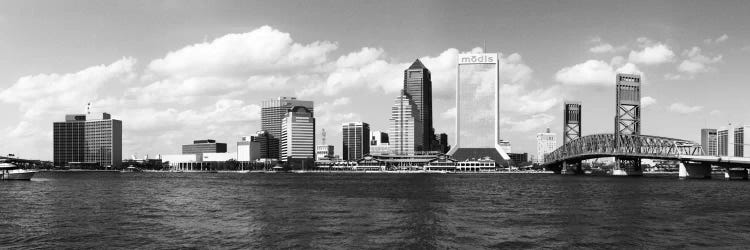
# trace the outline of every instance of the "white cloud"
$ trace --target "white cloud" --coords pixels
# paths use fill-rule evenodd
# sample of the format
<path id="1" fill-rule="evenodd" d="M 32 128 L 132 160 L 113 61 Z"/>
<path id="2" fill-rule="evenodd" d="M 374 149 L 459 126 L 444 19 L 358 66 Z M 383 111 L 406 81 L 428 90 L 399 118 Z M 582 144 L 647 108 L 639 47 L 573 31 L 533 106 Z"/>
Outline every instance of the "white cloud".
<path id="1" fill-rule="evenodd" d="M 656 99 L 652 97 L 648 96 L 646 96 L 641 98 L 641 104 L 643 108 L 646 108 L 653 105 L 657 103 Z"/>
<path id="2" fill-rule="evenodd" d="M 656 43 L 656 44 L 649 46 L 644 47 L 641 51 L 630 51 L 629 56 L 629 61 L 636 64 L 655 65 L 673 61 L 675 56 L 674 52 L 666 45 L 661 43 Z M 648 43 L 648 40 L 643 40 L 643 43 Z"/>
<path id="3" fill-rule="evenodd" d="M 713 110 L 708 114 L 712 116 L 717 116 L 721 114 L 721 111 L 719 110 Z"/>
<path id="4" fill-rule="evenodd" d="M 713 65 L 722 62 L 723 58 L 721 54 L 711 57 L 704 55 L 700 47 L 695 46 L 688 50 L 684 50 L 682 54 L 685 58 L 677 67 L 678 74 L 671 73 L 665 74 L 665 79 L 676 80 L 694 79 L 696 75 L 702 73 L 713 72 L 717 70 Z"/>
<path id="5" fill-rule="evenodd" d="M 85 103 L 100 99 L 100 90 L 133 80 L 135 76 L 134 67 L 136 60 L 132 58 L 124 58 L 107 65 L 101 65 L 89 67 L 75 73 L 61 74 L 41 74 L 21 77 L 10 87 L 0 92 L 0 100 L 7 103 L 18 104 L 25 117 L 31 119 L 36 119 L 60 114 L 64 111 L 77 110 L 83 112 Z"/>
<path id="6" fill-rule="evenodd" d="M 600 60 L 590 60 L 570 67 L 566 67 L 560 70 L 556 73 L 555 78 L 558 82 L 569 85 L 613 85 L 615 81 L 615 77 L 617 73 L 644 74 L 638 68 L 637 66 L 631 63 L 627 63 L 616 69 L 612 65 Z M 612 61 L 615 63 L 619 63 L 616 56 Z"/>
<path id="7" fill-rule="evenodd" d="M 686 104 L 678 102 L 670 105 L 669 108 L 670 111 L 681 114 L 687 114 L 697 112 L 702 110 L 704 108 L 701 106 L 690 106 Z"/>
<path id="8" fill-rule="evenodd" d="M 716 44 L 724 42 L 729 39 L 729 36 L 726 34 L 724 34 L 716 38 L 708 38 L 704 40 L 704 43 L 709 44 Z"/>
<path id="9" fill-rule="evenodd" d="M 503 126 L 508 127 L 512 131 L 522 132 L 526 132 L 535 131 L 542 127 L 546 127 L 554 120 L 554 116 L 546 114 L 536 114 L 528 118 L 516 121 L 506 118 L 501 118 L 499 123 Z"/>
<path id="10" fill-rule="evenodd" d="M 264 26 L 250 32 L 238 34 L 228 34 L 208 42 L 191 45 L 169 53 L 163 58 L 154 60 L 148 65 L 149 70 L 161 74 L 180 77 L 246 74 L 261 74 L 272 72 L 295 70 L 307 70 L 326 62 L 328 53 L 336 49 L 338 45 L 325 41 L 316 41 L 305 45 L 293 42 L 290 34 L 282 32 L 268 26 Z"/>
<path id="11" fill-rule="evenodd" d="M 615 50 L 615 49 L 611 44 L 607 43 L 603 43 L 590 48 L 589 51 L 593 53 L 607 53 L 614 52 Z"/>

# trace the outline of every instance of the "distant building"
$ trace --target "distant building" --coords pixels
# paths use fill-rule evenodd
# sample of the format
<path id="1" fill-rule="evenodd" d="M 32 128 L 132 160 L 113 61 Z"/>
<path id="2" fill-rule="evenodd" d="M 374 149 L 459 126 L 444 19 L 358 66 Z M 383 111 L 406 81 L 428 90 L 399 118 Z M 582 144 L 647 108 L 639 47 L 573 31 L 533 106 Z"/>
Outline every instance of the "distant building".
<path id="1" fill-rule="evenodd" d="M 371 131 L 370 134 L 370 155 L 385 155 L 390 153 L 390 141 L 388 133 L 380 131 Z"/>
<path id="2" fill-rule="evenodd" d="M 334 145 L 317 145 L 316 148 L 316 160 L 330 160 L 334 158 Z"/>
<path id="3" fill-rule="evenodd" d="M 55 166 L 70 166 L 72 163 L 89 166 L 106 167 L 111 167 L 120 168 L 122 161 L 122 123 L 120 120 L 112 119 L 109 113 L 102 113 L 94 115 L 74 114 L 66 115 L 65 122 L 53 122 L 53 161 Z"/>
<path id="4" fill-rule="evenodd" d="M 342 124 L 342 151 L 344 160 L 353 161 L 361 159 L 365 155 L 370 154 L 370 131 L 369 124 L 362 122 L 351 122 Z"/>
<path id="5" fill-rule="evenodd" d="M 717 152 L 719 156 L 734 156 L 734 139 L 733 130 L 730 123 L 729 128 L 717 131 Z"/>
<path id="6" fill-rule="evenodd" d="M 508 154 L 511 159 L 512 164 L 517 166 L 524 163 L 529 162 L 529 157 L 527 153 L 508 153 Z"/>
<path id="7" fill-rule="evenodd" d="M 288 110 L 286 117 L 282 120 L 281 141 L 281 159 L 288 162 L 291 161 L 296 164 L 299 160 L 307 161 L 314 164 L 315 150 L 315 119 L 311 110 L 303 106 L 296 106 Z M 292 168 L 300 168 L 296 165 Z"/>
<path id="8" fill-rule="evenodd" d="M 421 122 L 415 126 L 414 132 L 416 139 L 414 143 L 416 151 L 428 151 L 432 149 L 431 143 L 434 132 L 432 120 L 432 89 L 431 74 L 429 70 L 423 65 L 421 61 L 416 59 L 411 66 L 404 71 L 404 81 L 403 90 L 412 100 L 416 108 L 416 119 Z"/>
<path id="9" fill-rule="evenodd" d="M 551 132 L 549 128 L 547 128 L 546 132 L 542 133 L 538 133 L 536 137 L 537 143 L 537 157 L 534 162 L 539 164 L 544 163 L 544 157 L 548 154 L 554 151 L 557 147 L 556 134 Z"/>
<path id="10" fill-rule="evenodd" d="M 448 152 L 450 150 L 450 146 L 448 142 L 448 135 L 445 133 L 441 133 L 439 134 L 435 134 L 434 137 L 432 145 L 433 145 L 433 151 L 437 151 L 444 154 Z"/>
<path id="11" fill-rule="evenodd" d="M 207 139 L 205 140 L 194 140 L 192 144 L 182 145 L 182 154 L 192 154 L 213 153 L 227 153 L 227 143 L 218 143 L 212 139 Z"/>
<path id="12" fill-rule="evenodd" d="M 421 134 L 417 133 L 416 127 L 422 127 L 421 121 L 419 119 L 417 106 L 414 103 L 411 98 L 406 92 L 402 90 L 401 94 L 396 98 L 393 106 L 390 120 L 389 137 L 391 150 L 394 154 L 405 155 L 414 154 L 417 149 L 415 142 L 422 141 Z"/>
<path id="13" fill-rule="evenodd" d="M 296 97 L 277 97 L 279 98 L 263 101 L 261 105 L 261 130 L 266 131 L 273 138 L 274 138 L 280 142 L 282 127 L 282 121 L 286 116 L 289 110 L 290 109 L 296 106 L 301 106 L 307 108 L 312 115 L 314 112 L 313 101 L 309 101 L 297 100 Z M 273 158 L 278 159 L 280 156 L 281 143 L 275 147 L 269 150 L 270 156 L 269 158 Z M 272 147 L 274 145 L 268 145 Z"/>
<path id="14" fill-rule="evenodd" d="M 734 157 L 741 157 L 750 156 L 750 145 L 747 144 L 750 143 L 750 137 L 747 136 L 750 134 L 750 126 L 742 126 L 734 128 Z"/>
<path id="15" fill-rule="evenodd" d="M 715 129 L 702 129 L 701 132 L 701 145 L 703 149 L 704 153 L 704 155 L 717 156 L 718 154 L 718 139 L 717 130 Z"/>
<path id="16" fill-rule="evenodd" d="M 260 143 L 252 136 L 243 136 L 240 141 L 237 142 L 237 161 L 246 162 L 254 161 L 258 159 L 260 155 Z"/>
<path id="17" fill-rule="evenodd" d="M 502 140 L 500 140 L 499 143 L 498 143 L 501 149 L 508 154 L 510 154 L 512 151 L 512 146 L 510 141 Z"/>

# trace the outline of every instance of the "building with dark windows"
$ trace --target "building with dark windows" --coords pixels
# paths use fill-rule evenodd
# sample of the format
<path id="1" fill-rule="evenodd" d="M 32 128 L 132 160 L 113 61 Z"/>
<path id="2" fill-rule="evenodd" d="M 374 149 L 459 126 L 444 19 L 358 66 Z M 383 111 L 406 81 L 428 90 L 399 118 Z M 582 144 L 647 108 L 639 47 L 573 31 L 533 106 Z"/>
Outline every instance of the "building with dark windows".
<path id="1" fill-rule="evenodd" d="M 112 119 L 109 113 L 101 113 L 94 115 L 89 114 L 85 115 L 81 114 L 67 115 L 64 122 L 57 122 L 53 123 L 53 160 L 55 166 L 62 166 L 90 168 L 110 167 L 119 168 L 122 162 L 122 123 L 120 120 Z"/>
<path id="2" fill-rule="evenodd" d="M 714 156 L 718 156 L 718 137 L 716 129 L 701 129 L 701 145 L 703 149 L 705 155 Z"/>
<path id="3" fill-rule="evenodd" d="M 303 106 L 295 106 L 288 110 L 286 117 L 282 120 L 281 141 L 281 160 L 286 162 L 289 167 L 293 169 L 305 169 L 314 167 L 315 147 L 315 119 L 311 110 Z"/>
<path id="4" fill-rule="evenodd" d="M 730 131 L 732 131 L 732 129 L 723 129 L 725 130 L 721 130 L 717 131 L 717 152 L 719 156 L 733 156 L 734 150 L 734 149 L 729 150 L 731 149 L 729 148 L 733 145 L 732 140 L 733 142 L 733 136 L 734 135 L 730 136 Z"/>
<path id="5" fill-rule="evenodd" d="M 370 154 L 370 129 L 369 124 L 362 122 L 351 122 L 342 124 L 342 156 L 344 161 L 355 161 L 360 159 L 364 156 Z"/>
<path id="6" fill-rule="evenodd" d="M 745 130 L 750 130 L 750 126 L 741 126 L 734 128 L 734 142 L 733 140 L 734 148 L 734 157 L 741 157 L 750 156 L 750 145 L 745 145 L 745 142 L 750 142 L 749 138 L 747 136 L 748 133 L 745 133 Z"/>
<path id="7" fill-rule="evenodd" d="M 409 68 L 404 71 L 404 92 L 410 96 L 416 107 L 417 113 L 417 119 L 422 123 L 417 127 L 415 127 L 416 136 L 420 139 L 414 142 L 417 151 L 428 151 L 432 149 L 432 138 L 434 134 L 432 115 L 432 89 L 431 74 L 429 70 L 423 65 L 421 61 L 417 59 Z"/>
<path id="8" fill-rule="evenodd" d="M 528 153 L 508 153 L 508 155 L 511 159 L 511 164 L 515 166 L 520 166 L 518 165 L 523 164 L 529 162 L 529 160 Z"/>
<path id="9" fill-rule="evenodd" d="M 435 142 L 433 147 L 435 151 L 437 151 L 444 154 L 448 152 L 450 150 L 450 146 L 448 142 L 448 136 L 446 133 L 443 133 L 435 135 Z"/>
<path id="10" fill-rule="evenodd" d="M 373 155 L 380 155 L 389 154 L 391 149 L 390 146 L 390 141 L 389 134 L 381 131 L 370 131 L 370 154 Z"/>
<path id="11" fill-rule="evenodd" d="M 195 154 L 197 155 L 205 153 L 227 153 L 227 143 L 218 143 L 214 140 L 210 139 L 204 140 L 197 140 L 193 141 L 193 144 L 182 145 L 182 155 L 189 154 Z"/>
<path id="12" fill-rule="evenodd" d="M 261 105 L 261 130 L 266 131 L 272 137 L 280 141 L 282 128 L 282 121 L 287 115 L 289 109 L 296 106 L 301 106 L 307 108 L 312 115 L 314 112 L 313 101 L 308 101 L 298 100 L 294 97 L 277 97 L 279 98 L 263 101 Z M 269 151 L 270 153 L 278 152 L 270 158 L 280 159 L 280 151 L 281 145 L 279 144 L 276 148 Z"/>

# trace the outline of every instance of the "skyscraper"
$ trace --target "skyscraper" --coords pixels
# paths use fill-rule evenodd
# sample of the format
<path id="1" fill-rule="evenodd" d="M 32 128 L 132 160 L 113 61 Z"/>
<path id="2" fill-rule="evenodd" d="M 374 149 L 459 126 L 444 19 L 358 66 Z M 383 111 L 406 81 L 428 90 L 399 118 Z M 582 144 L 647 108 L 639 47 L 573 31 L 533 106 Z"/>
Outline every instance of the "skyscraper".
<path id="1" fill-rule="evenodd" d="M 122 160 L 122 123 L 120 120 L 112 119 L 109 113 L 101 113 L 94 115 L 85 115 L 81 114 L 75 115 L 66 115 L 66 120 L 63 122 L 55 122 L 53 125 L 53 160 L 55 166 L 64 166 L 68 165 L 72 162 L 90 165 L 96 165 L 100 167 L 120 167 Z"/>
<path id="2" fill-rule="evenodd" d="M 261 130 L 267 131 L 269 135 L 277 140 L 281 138 L 282 125 L 282 120 L 286 117 L 288 110 L 295 106 L 301 106 L 307 108 L 312 115 L 314 110 L 312 101 L 297 100 L 296 97 L 277 97 L 279 98 L 263 101 L 261 105 Z M 275 149 L 268 150 L 271 153 L 280 152 L 279 149 L 282 145 L 277 145 Z M 279 159 L 280 155 L 275 154 L 270 157 Z"/>
<path id="3" fill-rule="evenodd" d="M 715 129 L 701 129 L 701 145 L 704 151 L 704 155 L 717 156 L 718 154 L 718 139 L 717 130 Z"/>
<path id="4" fill-rule="evenodd" d="M 409 68 L 404 71 L 404 87 L 405 93 L 411 97 L 416 107 L 417 113 L 417 119 L 421 122 L 421 126 L 415 127 L 415 132 L 420 139 L 415 142 L 415 148 L 419 151 L 427 151 L 432 149 L 431 144 L 434 133 L 432 118 L 432 89 L 431 74 L 429 70 L 423 65 L 421 61 L 417 59 Z"/>
<path id="5" fill-rule="evenodd" d="M 403 89 L 402 92 L 395 100 L 392 110 L 390 121 L 389 136 L 391 151 L 396 154 L 406 155 L 410 154 L 414 154 L 416 149 L 415 142 L 423 139 L 420 134 L 416 132 L 416 129 L 422 125 L 417 115 L 418 111 L 416 106 L 409 96 Z"/>
<path id="6" fill-rule="evenodd" d="M 351 122 L 342 124 L 342 140 L 343 146 L 342 148 L 343 160 L 350 161 L 355 161 L 361 159 L 365 155 L 370 153 L 370 131 L 369 124 L 362 122 Z"/>
<path id="7" fill-rule="evenodd" d="M 733 135 L 729 135 L 734 131 L 730 128 L 729 129 L 725 129 L 717 131 L 717 150 L 718 156 L 733 156 L 734 151 L 732 147 L 733 145 L 732 140 L 733 142 Z"/>
<path id="8" fill-rule="evenodd" d="M 281 159 L 288 162 L 292 158 L 314 160 L 315 152 L 315 119 L 311 110 L 303 106 L 294 106 L 293 108 L 289 109 L 286 116 L 282 121 L 281 128 Z"/>
<path id="9" fill-rule="evenodd" d="M 538 133 L 536 137 L 537 143 L 537 157 L 534 162 L 540 164 L 544 162 L 544 156 L 552 152 L 557 148 L 556 134 L 551 132 L 549 128 L 543 133 Z"/>

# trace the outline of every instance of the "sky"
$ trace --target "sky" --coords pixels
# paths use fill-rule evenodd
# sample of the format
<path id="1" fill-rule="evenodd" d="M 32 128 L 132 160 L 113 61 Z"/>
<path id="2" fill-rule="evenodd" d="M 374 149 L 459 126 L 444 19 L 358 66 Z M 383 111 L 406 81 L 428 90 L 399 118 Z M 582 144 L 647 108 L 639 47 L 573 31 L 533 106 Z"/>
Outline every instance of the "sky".
<path id="1" fill-rule="evenodd" d="M 106 112 L 123 121 L 123 157 L 180 153 L 180 145 L 209 138 L 228 143 L 231 152 L 241 136 L 251 135 L 260 129 L 260 102 L 279 96 L 291 96 L 314 101 L 318 129 L 327 129 L 327 144 L 335 144 L 340 155 L 341 123 L 353 121 L 369 122 L 371 129 L 387 131 L 391 105 L 403 85 L 403 71 L 417 58 L 432 72 L 435 129 L 454 139 L 456 54 L 467 52 L 492 52 L 501 54 L 501 136 L 512 143 L 514 152 L 535 153 L 535 135 L 549 128 L 560 136 L 562 132 L 562 104 L 565 99 L 583 102 L 583 134 L 613 133 L 614 79 L 617 72 L 642 74 L 642 133 L 699 141 L 701 128 L 720 128 L 729 124 L 750 124 L 748 112 L 750 87 L 744 75 L 750 50 L 750 3 L 741 1 L 280 1 L 0 1 L 0 113 L 0 154 L 14 154 L 24 158 L 52 160 L 52 122 L 64 120 L 64 114 L 84 112 L 87 103 L 92 102 L 92 112 Z"/>

